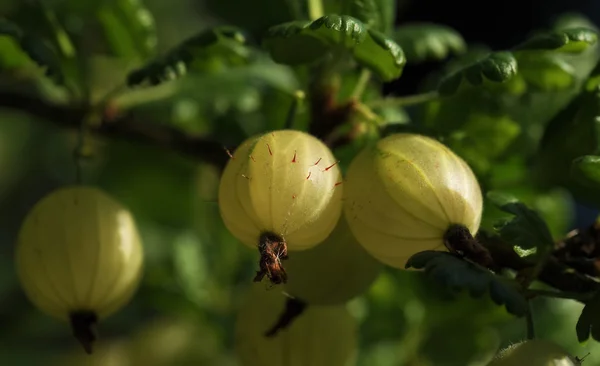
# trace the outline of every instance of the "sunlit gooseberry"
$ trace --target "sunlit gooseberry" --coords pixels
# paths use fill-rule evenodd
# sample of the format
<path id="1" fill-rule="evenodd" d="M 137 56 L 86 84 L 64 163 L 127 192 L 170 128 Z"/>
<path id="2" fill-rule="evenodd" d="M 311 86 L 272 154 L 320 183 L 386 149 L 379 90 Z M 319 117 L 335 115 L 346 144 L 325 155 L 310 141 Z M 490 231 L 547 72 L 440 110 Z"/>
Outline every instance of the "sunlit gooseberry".
<path id="1" fill-rule="evenodd" d="M 447 235 L 452 227 L 452 234 L 474 236 L 479 228 L 482 211 L 482 194 L 477 179 L 468 165 L 459 157 L 443 144 L 431 138 L 415 134 L 400 133 L 388 136 L 365 148 L 352 161 L 347 172 L 345 184 L 345 216 L 353 233 L 366 250 L 382 262 L 394 267 L 404 268 L 407 259 L 417 252 L 428 250 L 444 250 L 448 245 Z"/>
<path id="2" fill-rule="evenodd" d="M 261 256 L 255 281 L 260 281 L 266 276 L 274 285 L 286 282 L 287 276 L 282 263 L 288 256 L 288 252 L 308 249 L 322 242 L 332 231 L 341 215 L 342 207 L 342 179 L 340 170 L 330 149 L 318 139 L 306 133 L 292 130 L 280 130 L 249 138 L 239 146 L 228 163 L 221 178 L 218 198 L 221 215 L 225 225 L 233 235 L 243 243 L 259 250 Z"/>
<path id="3" fill-rule="evenodd" d="M 20 229 L 16 251 L 16 263 L 18 274 L 26 295 L 43 312 L 60 319 L 71 322 L 74 333 L 89 354 L 95 337 L 91 328 L 98 320 L 108 317 L 129 302 L 137 288 L 143 272 L 143 249 L 134 219 L 129 211 L 114 199 L 98 188 L 84 186 L 71 186 L 53 191 L 38 202 L 28 214 Z"/>

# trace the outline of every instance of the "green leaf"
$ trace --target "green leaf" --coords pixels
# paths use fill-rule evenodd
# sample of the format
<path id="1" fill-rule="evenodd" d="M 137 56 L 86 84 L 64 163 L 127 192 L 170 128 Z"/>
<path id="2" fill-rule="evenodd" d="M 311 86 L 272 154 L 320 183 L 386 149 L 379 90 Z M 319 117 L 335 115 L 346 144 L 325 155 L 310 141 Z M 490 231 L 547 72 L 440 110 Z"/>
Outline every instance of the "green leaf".
<path id="1" fill-rule="evenodd" d="M 523 78 L 526 83 L 545 91 L 556 90 L 563 90 L 572 87 L 576 81 L 576 75 L 574 67 L 556 54 L 551 53 L 545 54 L 530 53 L 526 54 L 516 54 L 518 64 L 519 76 Z"/>
<path id="2" fill-rule="evenodd" d="M 402 49 L 392 40 L 386 37 L 378 31 L 367 29 L 361 21 L 350 16 L 328 15 L 311 22 L 305 21 L 298 21 L 283 24 L 270 28 L 264 39 L 263 44 L 276 62 L 291 65 L 297 65 L 311 63 L 323 58 L 327 53 L 343 49 L 350 53 L 355 58 L 357 62 L 377 73 L 385 82 L 398 78 L 401 74 L 406 61 Z"/>
<path id="3" fill-rule="evenodd" d="M 22 50 L 31 60 L 44 69 L 46 76 L 58 83 L 61 83 L 65 80 L 60 66 L 60 62 L 57 54 L 48 41 L 35 35 L 23 31 L 15 24 L 5 19 L 0 18 L 0 36 L 4 35 L 14 39 Z"/>
<path id="4" fill-rule="evenodd" d="M 490 296 L 495 303 L 499 305 L 505 305 L 508 312 L 517 316 L 524 316 L 529 308 L 526 300 L 517 289 L 502 281 L 492 273 L 482 269 L 467 261 L 461 259 L 447 252 L 429 251 L 424 251 L 414 255 L 407 261 L 406 268 L 424 269 L 427 274 L 446 287 L 455 291 L 467 290 L 474 297 L 481 297 L 488 291 Z"/>
<path id="5" fill-rule="evenodd" d="M 487 85 L 492 86 L 504 83 L 507 90 L 519 93 L 524 91 L 524 85 L 530 85 L 544 91 L 557 90 L 566 90 L 576 85 L 577 77 L 577 68 L 558 55 L 563 54 L 576 54 L 581 53 L 597 42 L 597 34 L 594 30 L 579 27 L 567 29 L 550 31 L 539 33 L 509 51 L 493 52 L 486 57 L 451 74 L 442 80 L 437 88 L 442 95 L 450 95 L 456 93 L 466 79 L 468 85 L 473 86 Z"/>
<path id="6" fill-rule="evenodd" d="M 591 29 L 597 31 L 597 27 L 589 18 L 584 15 L 580 13 L 574 12 L 568 12 L 560 15 L 554 22 L 552 28 L 559 31 L 567 29 L 578 28 L 584 28 Z"/>
<path id="7" fill-rule="evenodd" d="M 578 340 L 581 344 L 586 341 L 591 337 L 596 341 L 600 341 L 600 294 L 596 294 L 591 300 L 587 302 L 576 324 L 576 331 Z"/>
<path id="8" fill-rule="evenodd" d="M 564 188 L 542 189 L 530 184 L 515 184 L 515 182 L 530 182 L 529 167 L 522 156 L 513 158 L 511 162 L 500 163 L 495 165 L 489 175 L 494 175 L 488 184 L 491 188 L 502 186 L 502 192 L 512 195 L 539 214 L 547 224 L 554 240 L 561 240 L 569 230 L 574 213 L 574 205 L 572 195 Z M 497 221 L 512 217 L 511 215 L 501 210 L 488 199 L 484 199 L 484 210 L 481 223 L 480 230 L 486 230 L 493 234 Z"/>
<path id="9" fill-rule="evenodd" d="M 441 60 L 451 55 L 464 53 L 466 49 L 465 41 L 459 33 L 453 29 L 447 26 L 430 23 L 415 23 L 403 25 L 394 32 L 394 40 L 401 46 L 405 53 L 408 63 L 417 63 L 432 60 Z"/>
<path id="10" fill-rule="evenodd" d="M 530 209 L 521 202 L 517 200 L 514 196 L 494 191 L 487 193 L 487 198 L 495 205 L 503 211 L 514 215 L 512 219 L 500 220 L 496 223 L 495 228 L 504 241 L 512 245 L 516 253 L 522 256 L 526 256 L 533 253 L 542 254 L 546 253 L 554 247 L 553 239 L 550 231 L 544 220 L 540 217 L 538 213 Z"/>
<path id="11" fill-rule="evenodd" d="M 478 86 L 487 83 L 500 83 L 507 82 L 517 74 L 517 62 L 514 56 L 509 52 L 493 52 L 482 59 L 450 75 L 442 80 L 439 85 L 438 90 L 442 95 L 450 95 L 455 93 L 459 88 L 464 81 L 472 86 Z"/>
<path id="12" fill-rule="evenodd" d="M 600 156 L 592 155 L 588 155 L 577 158 L 573 161 L 571 169 L 571 173 L 575 179 L 582 183 L 596 188 L 600 186 Z"/>
<path id="13" fill-rule="evenodd" d="M 348 14 L 360 20 L 370 29 L 374 29 L 382 32 L 385 34 L 389 34 L 393 26 L 396 13 L 396 0 L 351 0 L 350 2 Z"/>
<path id="14" fill-rule="evenodd" d="M 544 32 L 539 33 L 521 44 L 514 47 L 513 51 L 551 51 L 563 53 L 581 53 L 596 43 L 598 39 L 598 34 L 593 30 L 588 28 L 579 27 L 574 28 Z"/>
<path id="15" fill-rule="evenodd" d="M 19 27 L 15 24 L 5 19 L 1 18 L 0 19 L 0 35 L 4 35 L 19 39 L 22 37 L 22 33 L 23 33 Z"/>
<path id="16" fill-rule="evenodd" d="M 154 54 L 157 44 L 157 38 L 153 14 L 146 8 L 142 0 L 111 0 L 104 1 L 97 11 L 97 16 L 103 27 L 104 33 L 112 49 L 116 56 L 128 58 L 134 58 L 143 60 Z"/>
<path id="17" fill-rule="evenodd" d="M 188 68 L 205 71 L 209 69 L 219 69 L 226 67 L 246 64 L 249 58 L 249 50 L 245 47 L 246 39 L 241 31 L 232 27 L 218 27 L 203 32 L 188 39 L 161 58 L 153 61 L 130 73 L 127 78 L 127 85 L 134 86 L 148 81 L 151 85 L 156 85 L 166 81 L 177 79 L 187 73 Z"/>
<path id="18" fill-rule="evenodd" d="M 28 57 L 26 53 L 22 50 L 17 41 L 11 37 L 0 36 L 0 72 L 5 70 L 18 69 L 27 64 L 31 62 L 30 58 Z"/>
<path id="19" fill-rule="evenodd" d="M 173 248 L 173 262 L 176 279 L 186 295 L 190 300 L 198 304 L 203 304 L 210 298 L 206 288 L 207 283 L 209 279 L 208 268 L 202 248 L 197 237 L 191 233 L 184 233 L 175 240 Z"/>
<path id="20" fill-rule="evenodd" d="M 461 120 L 462 124 L 453 128 L 448 126 L 448 135 L 445 142 L 450 148 L 466 160 L 475 171 L 483 175 L 489 171 L 493 166 L 496 159 L 501 157 L 504 153 L 521 133 L 522 129 L 520 125 L 507 115 L 492 113 L 483 113 L 477 110 L 474 110 L 466 115 L 466 120 Z"/>
<path id="21" fill-rule="evenodd" d="M 254 0 L 250 1 L 246 0 L 205 0 L 205 6 L 210 15 L 216 17 L 224 22 L 224 23 L 234 25 L 249 32 L 254 39 L 260 39 L 270 27 L 286 22 L 308 18 L 307 5 L 307 0 Z"/>
<path id="22" fill-rule="evenodd" d="M 582 174 L 586 174 L 578 169 L 582 168 L 574 164 L 574 160 L 583 156 L 594 155 L 600 155 L 600 92 L 593 89 L 589 91 L 584 91 L 574 99 L 548 123 L 536 157 L 534 168 L 536 180 L 544 186 L 561 185 L 569 189 L 578 200 L 583 200 L 596 205 L 600 205 L 600 195 L 595 187 L 590 186 L 586 178 L 582 180 Z M 588 80 L 589 86 L 593 87 L 598 77 L 594 72 Z"/>

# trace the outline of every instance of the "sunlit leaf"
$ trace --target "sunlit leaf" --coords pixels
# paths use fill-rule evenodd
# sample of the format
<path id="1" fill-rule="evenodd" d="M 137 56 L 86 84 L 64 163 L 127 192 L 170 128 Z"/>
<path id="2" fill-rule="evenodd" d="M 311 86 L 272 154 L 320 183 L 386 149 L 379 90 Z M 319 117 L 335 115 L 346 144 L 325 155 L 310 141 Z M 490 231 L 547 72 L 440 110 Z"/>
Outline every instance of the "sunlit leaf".
<path id="1" fill-rule="evenodd" d="M 576 81 L 576 76 L 574 67 L 569 63 L 555 54 L 537 54 L 533 53 L 528 55 L 517 55 L 518 68 L 519 72 L 519 76 L 523 78 L 526 83 L 545 91 L 552 90 L 559 90 L 566 89 L 574 85 Z"/>
<path id="2" fill-rule="evenodd" d="M 459 88 L 463 82 L 474 86 L 478 86 L 487 83 L 501 83 L 506 82 L 512 78 L 517 74 L 517 62 L 514 56 L 509 52 L 495 52 L 490 54 L 486 57 L 460 70 L 441 81 L 438 89 L 441 94 L 447 95 L 455 93 Z"/>
<path id="3" fill-rule="evenodd" d="M 357 62 L 377 73 L 385 82 L 400 77 L 406 61 L 402 49 L 392 40 L 385 37 L 382 33 L 369 29 L 358 19 L 343 15 L 327 15 L 312 22 L 308 21 L 297 21 L 283 24 L 270 28 L 262 42 L 276 62 L 291 65 L 297 65 L 311 63 L 323 58 L 326 54 L 343 49 L 354 57 Z"/>
<path id="4" fill-rule="evenodd" d="M 513 48 L 514 51 L 551 51 L 563 53 L 580 53 L 596 43 L 598 39 L 598 34 L 594 30 L 582 27 L 559 30 L 545 32 L 541 32 Z"/>

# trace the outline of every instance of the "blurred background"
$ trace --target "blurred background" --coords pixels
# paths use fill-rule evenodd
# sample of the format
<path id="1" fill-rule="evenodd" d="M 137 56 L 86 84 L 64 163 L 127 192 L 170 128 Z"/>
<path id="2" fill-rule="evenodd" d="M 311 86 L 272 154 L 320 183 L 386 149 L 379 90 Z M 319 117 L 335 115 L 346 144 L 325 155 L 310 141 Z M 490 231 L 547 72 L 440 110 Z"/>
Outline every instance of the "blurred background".
<path id="1" fill-rule="evenodd" d="M 212 167 L 156 147 L 117 139 L 92 139 L 94 156 L 84 167 L 84 182 L 102 187 L 129 207 L 136 217 L 144 241 L 146 266 L 142 285 L 131 303 L 99 326 L 101 336 L 96 357 L 87 357 L 72 337 L 68 326 L 41 313 L 25 298 L 14 271 L 14 245 L 20 224 L 32 205 L 51 190 L 75 182 L 75 168 L 72 157 L 77 138 L 76 131 L 64 130 L 24 112 L 0 107 L 0 365 L 92 365 L 119 366 L 118 359 L 126 349 L 146 356 L 146 365 L 236 365 L 233 330 L 236 309 L 256 267 L 256 254 L 231 236 L 220 221 L 216 200 L 219 172 Z M 525 321 L 515 318 L 486 298 L 475 300 L 465 297 L 450 302 L 439 297 L 435 285 L 425 284 L 400 271 L 385 270 L 366 294 L 347 304 L 361 326 L 358 365 L 388 366 L 407 365 L 474 366 L 503 346 L 525 338 Z M 170 123 L 192 134 L 213 134 L 225 145 L 234 145 L 255 132 L 280 127 L 290 103 L 284 92 L 296 89 L 298 83 L 292 69 L 266 62 L 248 71 L 190 75 L 177 84 L 129 93 L 120 100 L 121 107 L 134 110 L 136 119 L 153 123 Z M 521 41 L 532 31 L 546 27 L 564 12 L 581 12 L 597 25 L 600 20 L 600 4 L 596 1 L 519 1 L 483 2 L 419 0 L 399 2 L 397 24 L 414 21 L 438 22 L 455 28 L 469 44 L 482 44 L 494 49 L 504 49 Z M 283 0 L 144 0 L 154 19 L 158 55 L 165 52 L 191 35 L 214 25 L 232 23 L 246 29 L 254 38 L 270 26 L 290 19 Z M 130 48 L 119 27 L 99 11 L 101 0 L 52 0 L 45 4 L 56 12 L 90 63 L 90 94 L 96 97 L 120 84 L 128 72 L 144 60 Z M 585 365 L 600 365 L 600 346 L 593 341 L 583 346 L 576 343 L 575 324 L 583 306 L 573 300 L 534 300 L 538 336 L 557 341 L 580 358 L 590 352 Z M 523 185 L 513 191 L 543 214 L 557 239 L 573 228 L 591 224 L 598 214 L 593 202 L 574 198 L 561 188 L 540 192 Z M 37 77 L 35 68 L 22 67 L 22 57 L 8 38 L 0 36 L 0 91 L 36 91 L 55 101 L 64 100 L 64 91 Z M 439 62 L 407 66 L 402 78 L 384 87 L 387 94 L 410 95 L 422 90 L 424 81 L 444 64 Z M 45 32 L 29 2 L 21 0 L 0 0 L 0 15 L 20 23 L 24 28 Z M 509 165 L 498 165 L 496 174 L 504 178 Z"/>

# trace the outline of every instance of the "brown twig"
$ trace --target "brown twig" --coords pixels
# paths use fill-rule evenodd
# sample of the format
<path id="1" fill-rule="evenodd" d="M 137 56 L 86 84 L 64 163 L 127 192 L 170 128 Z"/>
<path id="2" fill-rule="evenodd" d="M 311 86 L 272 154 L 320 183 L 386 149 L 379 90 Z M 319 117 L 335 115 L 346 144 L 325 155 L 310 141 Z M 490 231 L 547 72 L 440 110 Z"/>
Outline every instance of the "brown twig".
<path id="1" fill-rule="evenodd" d="M 550 256 L 538 275 L 539 280 L 559 290 L 574 293 L 588 293 L 600 290 L 600 284 L 592 278 L 574 270 L 554 256 Z M 477 240 L 483 244 L 489 251 L 496 265 L 503 268 L 511 269 L 517 271 L 525 271 L 534 267 L 537 263 L 527 258 L 522 258 L 508 245 L 501 240 L 498 236 L 491 235 L 482 231 L 477 234 Z"/>
<path id="2" fill-rule="evenodd" d="M 100 123 L 90 127 L 90 132 L 102 136 L 118 139 L 125 139 L 129 141 L 150 144 L 167 150 L 174 151 L 195 159 L 201 160 L 219 167 L 224 167 L 229 158 L 224 151 L 222 144 L 210 138 L 199 136 L 193 136 L 171 126 L 148 121 L 138 121 L 131 112 L 116 116 L 106 112 Z M 4 91 L 0 91 L 0 108 L 8 108 L 21 111 L 48 121 L 61 128 L 78 129 L 82 120 L 89 112 L 90 108 L 86 106 L 77 106 L 56 104 L 44 101 L 36 97 Z"/>

